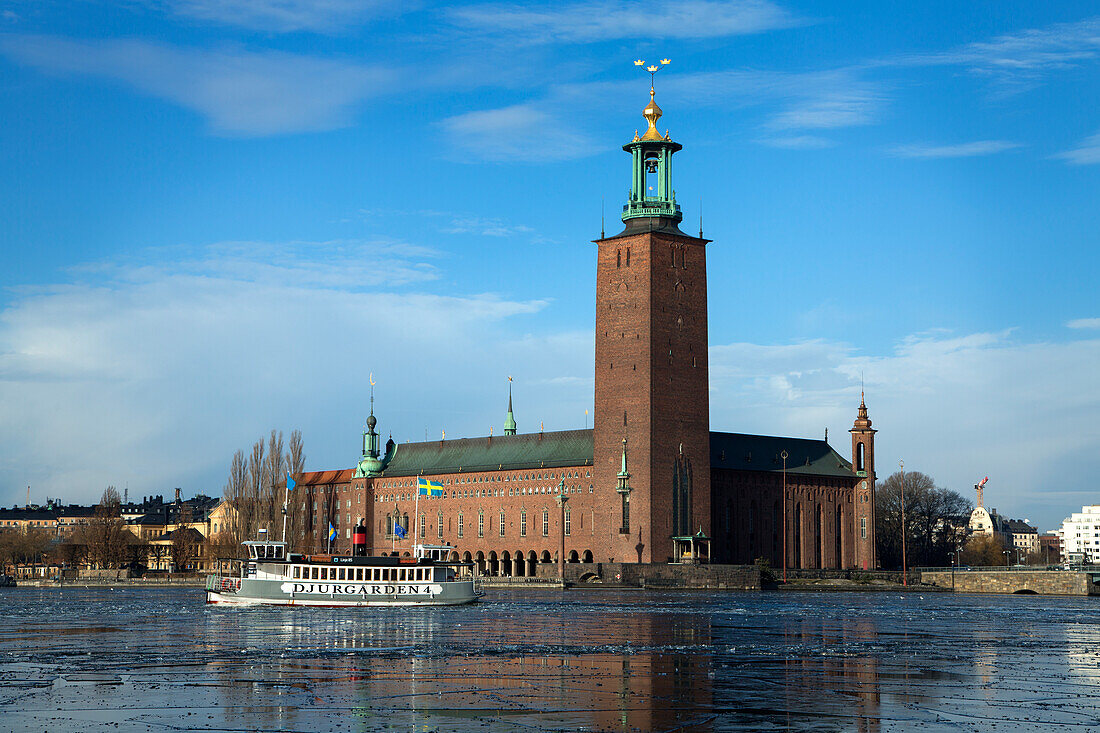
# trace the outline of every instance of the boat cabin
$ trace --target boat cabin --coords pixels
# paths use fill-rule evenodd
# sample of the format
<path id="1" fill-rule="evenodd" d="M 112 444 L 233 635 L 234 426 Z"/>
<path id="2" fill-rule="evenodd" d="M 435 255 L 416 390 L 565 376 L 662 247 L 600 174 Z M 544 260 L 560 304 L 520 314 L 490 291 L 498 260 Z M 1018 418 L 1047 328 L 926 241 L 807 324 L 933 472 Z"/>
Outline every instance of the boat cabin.
<path id="1" fill-rule="evenodd" d="M 259 560 L 276 561 L 284 561 L 287 559 L 286 546 L 286 542 L 266 541 L 246 541 L 241 544 L 247 548 L 249 560 L 255 561 Z"/>

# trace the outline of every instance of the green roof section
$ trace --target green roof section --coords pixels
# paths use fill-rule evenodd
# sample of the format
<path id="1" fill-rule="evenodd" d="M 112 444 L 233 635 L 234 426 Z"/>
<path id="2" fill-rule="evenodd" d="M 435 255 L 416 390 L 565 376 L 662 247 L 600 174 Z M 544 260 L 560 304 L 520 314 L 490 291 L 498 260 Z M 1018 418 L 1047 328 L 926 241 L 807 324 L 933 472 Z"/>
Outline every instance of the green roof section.
<path id="1" fill-rule="evenodd" d="M 516 470 L 591 465 L 593 457 L 593 440 L 592 429 L 521 434 L 397 444 L 394 454 L 381 475 L 385 477 L 446 474 L 496 470 Z"/>
<path id="2" fill-rule="evenodd" d="M 823 440 L 729 433 L 711 432 L 711 468 L 747 471 L 773 471 L 778 472 L 783 470 L 782 450 L 787 452 L 786 469 L 788 473 L 849 478 L 855 477 L 851 464 L 833 449 Z"/>
<path id="3" fill-rule="evenodd" d="M 588 429 L 495 436 L 397 444 L 381 476 L 392 477 L 504 470 L 522 470 L 591 465 L 593 460 L 593 431 Z M 855 478 L 851 464 L 823 440 L 733 433 L 710 432 L 711 468 L 745 471 L 782 471 L 781 451 L 787 450 L 787 472 L 793 474 Z"/>

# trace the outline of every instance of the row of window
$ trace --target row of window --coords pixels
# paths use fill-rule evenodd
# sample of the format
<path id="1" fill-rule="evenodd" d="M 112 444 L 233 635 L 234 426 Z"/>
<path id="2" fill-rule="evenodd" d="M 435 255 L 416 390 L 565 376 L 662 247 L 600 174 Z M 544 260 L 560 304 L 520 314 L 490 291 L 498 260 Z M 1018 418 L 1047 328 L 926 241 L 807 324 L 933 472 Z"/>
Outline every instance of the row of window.
<path id="1" fill-rule="evenodd" d="M 403 515 L 396 513 L 386 515 L 385 524 L 385 530 L 386 536 L 391 536 L 394 532 L 394 527 L 398 526 L 407 531 L 409 526 L 409 518 L 407 512 Z M 549 509 L 542 510 L 541 523 L 542 536 L 549 536 L 550 520 Z M 528 533 L 528 513 L 525 509 L 520 512 L 520 522 L 519 533 L 521 537 L 526 537 Z M 485 537 L 485 510 L 479 510 L 477 521 L 477 537 Z M 564 535 L 571 536 L 571 508 L 564 507 Z M 443 512 L 437 512 L 436 537 L 444 538 L 444 517 Z M 462 538 L 465 533 L 465 524 L 464 513 L 457 513 L 457 537 Z M 418 534 L 421 539 L 425 538 L 427 533 L 426 515 L 422 513 L 419 518 Z M 507 520 L 506 513 L 502 511 L 499 515 L 499 536 L 506 537 Z M 378 529 L 382 530 L 381 520 Z"/>
<path id="2" fill-rule="evenodd" d="M 580 470 L 564 471 L 560 476 L 553 472 L 504 476 L 492 474 L 485 476 L 470 476 L 441 480 L 444 485 L 456 485 L 480 483 L 505 482 L 512 482 L 530 480 L 545 480 L 577 478 L 581 478 Z M 379 484 L 379 488 L 416 487 L 416 479 L 409 480 L 389 481 Z M 591 471 L 587 470 L 584 477 L 591 478 Z"/>
<path id="3" fill-rule="evenodd" d="M 432 568 L 357 568 L 305 566 L 294 565 L 292 572 L 293 579 L 342 581 L 385 582 L 422 582 L 432 580 Z"/>
<path id="4" fill-rule="evenodd" d="M 449 497 L 445 490 L 443 498 L 491 498 L 496 497 L 503 498 L 506 490 L 502 489 L 451 490 Z M 507 493 L 508 497 L 544 494 L 560 494 L 562 489 L 558 486 L 522 488 L 508 488 Z M 380 495 L 376 496 L 376 503 L 383 503 L 402 500 L 412 500 L 415 495 L 411 492 L 398 494 Z M 577 485 L 566 486 L 564 493 L 569 494 L 583 493 L 582 487 Z M 594 493 L 594 485 L 590 484 L 588 493 Z M 350 506 L 350 499 L 347 504 Z"/>

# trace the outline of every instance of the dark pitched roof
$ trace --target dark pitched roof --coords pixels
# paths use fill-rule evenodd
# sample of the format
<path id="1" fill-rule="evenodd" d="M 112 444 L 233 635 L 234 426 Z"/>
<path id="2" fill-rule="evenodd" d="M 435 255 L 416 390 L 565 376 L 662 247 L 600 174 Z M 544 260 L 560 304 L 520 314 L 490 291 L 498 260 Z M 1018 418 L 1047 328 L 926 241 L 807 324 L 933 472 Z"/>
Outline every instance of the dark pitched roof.
<path id="1" fill-rule="evenodd" d="M 343 470 L 336 470 L 303 472 L 295 476 L 295 481 L 297 486 L 339 484 L 348 482 L 354 477 L 355 469 L 345 469 Z"/>
<path id="2" fill-rule="evenodd" d="M 397 444 L 393 456 L 383 472 L 383 476 L 408 476 L 479 471 L 548 468 L 583 465 L 590 465 L 593 457 L 592 429 L 588 429 L 498 436 Z"/>
<path id="3" fill-rule="evenodd" d="M 1017 534 L 1038 534 L 1037 529 L 1029 525 L 1025 522 L 1021 520 L 1011 519 L 1004 519 L 1003 522 L 1005 530 Z"/>
<path id="4" fill-rule="evenodd" d="M 782 471 L 783 463 L 780 454 L 784 449 L 787 453 L 786 469 L 787 473 L 851 478 L 855 476 L 851 464 L 842 457 L 823 440 L 729 433 L 711 432 L 711 468 L 753 471 Z"/>

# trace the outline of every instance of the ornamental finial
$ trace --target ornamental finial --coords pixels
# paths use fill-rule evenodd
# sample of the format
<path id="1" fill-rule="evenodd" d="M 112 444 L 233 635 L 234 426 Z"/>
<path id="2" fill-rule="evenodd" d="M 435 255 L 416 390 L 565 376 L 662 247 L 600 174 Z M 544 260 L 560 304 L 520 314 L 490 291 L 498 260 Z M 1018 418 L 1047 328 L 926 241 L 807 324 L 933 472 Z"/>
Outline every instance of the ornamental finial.
<path id="1" fill-rule="evenodd" d="M 642 68 L 651 75 L 650 102 L 643 111 L 643 116 L 648 120 L 648 130 L 641 136 L 641 140 L 658 140 L 667 139 L 667 132 L 664 138 L 656 128 L 656 123 L 663 113 L 661 109 L 655 102 L 655 74 L 670 63 L 670 59 L 666 58 L 660 60 L 658 64 L 653 64 L 646 66 L 644 60 L 639 59 L 634 61 L 634 65 Z"/>

